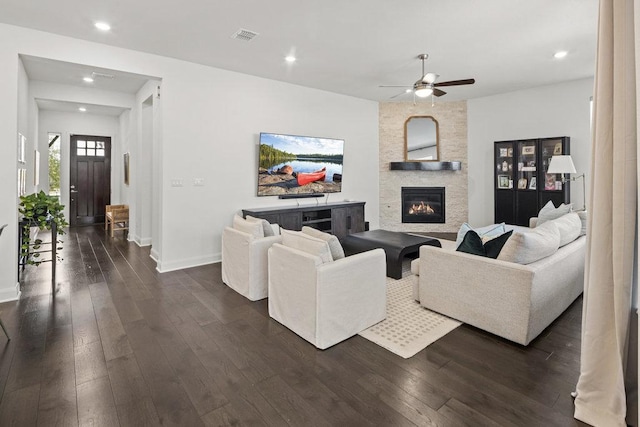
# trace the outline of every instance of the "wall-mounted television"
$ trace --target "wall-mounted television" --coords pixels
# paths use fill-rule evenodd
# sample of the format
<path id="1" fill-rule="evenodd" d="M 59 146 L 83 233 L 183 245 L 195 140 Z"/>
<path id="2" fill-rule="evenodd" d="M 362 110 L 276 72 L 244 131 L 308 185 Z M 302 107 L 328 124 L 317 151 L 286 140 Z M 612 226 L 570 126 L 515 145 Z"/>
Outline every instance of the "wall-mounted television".
<path id="1" fill-rule="evenodd" d="M 344 140 L 327 138 L 267 133 L 261 133 L 259 143 L 258 187 L 257 196 L 273 196 L 302 197 L 327 193 L 341 192 L 342 183 Z"/>

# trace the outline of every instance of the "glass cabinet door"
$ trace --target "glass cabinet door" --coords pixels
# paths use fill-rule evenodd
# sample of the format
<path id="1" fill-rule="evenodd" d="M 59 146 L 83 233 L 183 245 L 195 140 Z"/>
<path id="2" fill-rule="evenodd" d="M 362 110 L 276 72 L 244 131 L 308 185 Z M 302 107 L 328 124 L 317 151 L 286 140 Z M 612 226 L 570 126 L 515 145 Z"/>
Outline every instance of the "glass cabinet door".
<path id="1" fill-rule="evenodd" d="M 514 160 L 513 145 L 511 142 L 495 143 L 496 175 L 495 173 L 496 179 L 495 185 L 497 189 L 513 189 L 513 178 Z"/>
<path id="2" fill-rule="evenodd" d="M 540 142 L 541 156 L 541 176 L 544 177 L 544 183 L 541 183 L 540 191 L 563 191 L 563 186 L 561 174 L 550 174 L 546 173 L 550 163 L 551 159 L 554 155 L 561 155 L 565 154 L 565 149 L 562 138 L 556 139 L 545 139 Z"/>
<path id="3" fill-rule="evenodd" d="M 536 151 L 537 145 L 535 140 L 529 140 L 527 141 L 519 141 L 516 145 L 517 170 L 516 175 L 516 189 L 522 191 L 536 191 L 537 187 L 537 153 Z"/>

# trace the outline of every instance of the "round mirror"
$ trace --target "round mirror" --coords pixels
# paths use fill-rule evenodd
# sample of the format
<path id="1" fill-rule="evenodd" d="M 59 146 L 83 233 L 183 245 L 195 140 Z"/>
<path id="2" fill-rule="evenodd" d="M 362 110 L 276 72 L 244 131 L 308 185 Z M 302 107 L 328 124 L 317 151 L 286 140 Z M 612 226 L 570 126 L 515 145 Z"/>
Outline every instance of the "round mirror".
<path id="1" fill-rule="evenodd" d="M 438 123 L 432 116 L 411 116 L 405 122 L 405 161 L 439 161 L 438 130 Z"/>

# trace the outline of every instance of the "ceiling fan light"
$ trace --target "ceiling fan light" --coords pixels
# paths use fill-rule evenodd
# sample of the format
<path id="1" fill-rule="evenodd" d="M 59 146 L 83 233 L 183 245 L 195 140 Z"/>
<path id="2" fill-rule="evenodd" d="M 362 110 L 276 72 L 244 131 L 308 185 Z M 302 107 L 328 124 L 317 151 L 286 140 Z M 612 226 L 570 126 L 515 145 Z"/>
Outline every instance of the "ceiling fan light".
<path id="1" fill-rule="evenodd" d="M 420 87 L 415 90 L 415 95 L 421 98 L 425 98 L 433 94 L 433 89 L 429 87 Z"/>

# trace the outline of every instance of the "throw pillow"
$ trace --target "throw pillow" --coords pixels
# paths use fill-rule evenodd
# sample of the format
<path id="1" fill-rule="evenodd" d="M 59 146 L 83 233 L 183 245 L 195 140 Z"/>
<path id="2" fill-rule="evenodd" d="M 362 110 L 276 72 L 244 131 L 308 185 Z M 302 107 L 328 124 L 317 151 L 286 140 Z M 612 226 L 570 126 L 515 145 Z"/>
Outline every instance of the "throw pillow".
<path id="1" fill-rule="evenodd" d="M 552 201 L 548 201 L 543 208 L 539 211 L 537 223 L 536 227 L 541 225 L 546 222 L 560 217 L 570 212 L 572 208 L 571 204 L 568 205 L 562 204 L 557 208 L 554 205 Z"/>
<path id="2" fill-rule="evenodd" d="M 260 222 L 252 221 L 248 221 L 236 214 L 233 220 L 233 228 L 239 231 L 241 231 L 250 235 L 254 238 L 260 238 L 264 237 L 264 228 Z"/>
<path id="3" fill-rule="evenodd" d="M 516 231 L 506 243 L 496 259 L 500 260 L 522 264 L 529 264 L 551 255 L 557 251 L 560 241 L 560 235 L 558 228 L 554 222 L 547 222 L 529 231 L 521 232 Z"/>
<path id="4" fill-rule="evenodd" d="M 332 234 L 326 233 L 311 227 L 303 226 L 301 231 L 306 234 L 311 236 L 325 241 L 328 243 L 332 256 L 333 260 L 345 258 L 345 253 L 342 247 L 338 238 Z"/>
<path id="5" fill-rule="evenodd" d="M 313 237 L 301 232 L 287 230 L 283 229 L 282 234 L 283 238 L 282 243 L 284 245 L 307 253 L 311 255 L 317 256 L 321 259 L 323 263 L 331 262 L 333 259 L 327 242 L 323 240 Z"/>
<path id="6" fill-rule="evenodd" d="M 244 218 L 248 221 L 258 222 L 262 225 L 263 229 L 263 237 L 267 237 L 275 235 L 274 231 L 270 224 L 267 220 L 253 217 L 248 215 Z"/>
<path id="7" fill-rule="evenodd" d="M 581 221 L 577 213 L 571 212 L 561 217 L 551 221 L 551 222 L 555 223 L 558 228 L 560 235 L 560 239 L 559 248 L 573 241 L 579 237 L 581 229 Z"/>
<path id="8" fill-rule="evenodd" d="M 581 221 L 581 227 L 580 236 L 586 235 L 587 229 L 587 211 L 578 211 L 577 213 Z"/>
<path id="9" fill-rule="evenodd" d="M 486 226 L 474 229 L 467 223 L 464 223 L 460 228 L 457 235 L 456 242 L 456 248 L 460 245 L 468 231 L 473 230 L 482 238 L 486 238 L 486 240 L 500 235 L 506 232 L 505 223 L 493 224 Z"/>
<path id="10" fill-rule="evenodd" d="M 473 230 L 469 230 L 457 250 L 458 251 L 472 254 L 492 258 L 497 258 L 503 247 L 513 233 L 513 230 L 493 238 L 484 243 L 483 242 L 481 237 Z"/>

